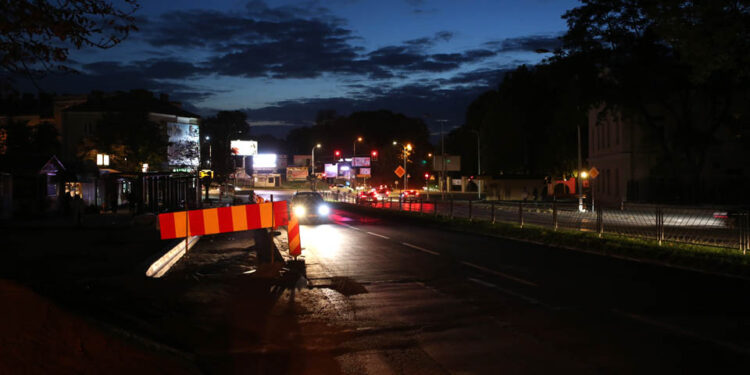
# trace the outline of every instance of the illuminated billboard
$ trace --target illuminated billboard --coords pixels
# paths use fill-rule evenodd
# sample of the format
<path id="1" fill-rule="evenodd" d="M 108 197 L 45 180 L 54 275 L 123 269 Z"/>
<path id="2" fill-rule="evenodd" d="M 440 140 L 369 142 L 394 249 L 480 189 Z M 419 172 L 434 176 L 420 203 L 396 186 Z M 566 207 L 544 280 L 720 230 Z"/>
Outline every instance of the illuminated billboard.
<path id="1" fill-rule="evenodd" d="M 336 178 L 338 173 L 338 169 L 337 164 L 325 164 L 325 177 L 328 178 Z"/>
<path id="2" fill-rule="evenodd" d="M 296 167 L 292 166 L 287 168 L 287 181 L 303 181 L 307 180 L 309 174 L 308 171 L 308 167 Z"/>
<path id="3" fill-rule="evenodd" d="M 197 170 L 199 163 L 199 129 L 198 125 L 182 123 L 167 122 L 168 142 L 167 152 L 168 158 L 168 162 L 170 169 L 175 170 L 177 169 L 187 171 Z"/>
<path id="4" fill-rule="evenodd" d="M 277 169 L 277 154 L 256 154 L 253 158 L 253 169 L 257 170 L 262 169 Z"/>
<path id="5" fill-rule="evenodd" d="M 360 172 L 355 176 L 358 177 L 367 178 L 371 177 L 371 168 L 358 168 L 358 172 Z"/>
<path id="6" fill-rule="evenodd" d="M 370 167 L 371 163 L 371 161 L 370 157 L 354 157 L 352 160 L 352 166 L 357 167 Z"/>
<path id="7" fill-rule="evenodd" d="M 254 141 L 232 140 L 230 144 L 231 149 L 232 153 L 236 155 L 247 156 L 253 156 L 257 155 L 258 151 L 258 142 Z"/>

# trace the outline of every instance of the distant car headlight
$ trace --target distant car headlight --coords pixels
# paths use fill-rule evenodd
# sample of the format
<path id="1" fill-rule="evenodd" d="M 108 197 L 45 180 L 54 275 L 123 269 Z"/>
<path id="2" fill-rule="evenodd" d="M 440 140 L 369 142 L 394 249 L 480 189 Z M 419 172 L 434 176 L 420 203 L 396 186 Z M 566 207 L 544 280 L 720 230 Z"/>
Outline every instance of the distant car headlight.
<path id="1" fill-rule="evenodd" d="M 293 208 L 293 209 L 295 216 L 300 217 L 302 217 L 306 215 L 306 209 L 304 206 L 298 205 Z"/>
<path id="2" fill-rule="evenodd" d="M 321 204 L 323 205 L 318 206 L 318 214 L 322 216 L 326 216 L 329 215 L 330 211 L 330 209 L 327 205 Z"/>

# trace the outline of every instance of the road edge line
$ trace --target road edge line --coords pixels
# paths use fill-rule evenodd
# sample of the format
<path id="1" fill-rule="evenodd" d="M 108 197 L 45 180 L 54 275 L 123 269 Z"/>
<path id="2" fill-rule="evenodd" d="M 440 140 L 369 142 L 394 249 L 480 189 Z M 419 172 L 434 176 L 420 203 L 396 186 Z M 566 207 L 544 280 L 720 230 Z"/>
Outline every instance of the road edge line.
<path id="1" fill-rule="evenodd" d="M 441 254 L 440 253 L 430 250 L 414 245 L 405 242 L 401 242 L 402 245 L 412 248 L 416 250 L 424 252 L 433 255 L 438 256 Z"/>
<path id="2" fill-rule="evenodd" d="M 465 261 L 461 261 L 460 264 L 488 273 L 501 277 L 523 284 L 535 287 L 539 287 L 536 283 L 514 276 L 498 271 L 494 270 Z"/>

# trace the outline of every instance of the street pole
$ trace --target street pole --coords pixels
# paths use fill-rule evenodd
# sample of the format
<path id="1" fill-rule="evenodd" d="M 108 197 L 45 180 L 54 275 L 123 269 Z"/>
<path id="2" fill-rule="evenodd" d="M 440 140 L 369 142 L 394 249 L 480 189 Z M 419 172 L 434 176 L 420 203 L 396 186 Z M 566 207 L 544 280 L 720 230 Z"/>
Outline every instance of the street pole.
<path id="1" fill-rule="evenodd" d="M 404 185 L 403 190 L 404 192 L 407 188 L 407 177 L 408 173 L 406 172 L 407 170 L 407 160 L 406 147 L 402 145 L 403 149 L 404 167 Z"/>
<path id="2" fill-rule="evenodd" d="M 576 173 L 579 201 L 579 212 L 583 212 L 582 182 L 581 173 L 582 168 L 581 145 L 581 140 L 580 123 L 577 127 L 577 133 L 578 155 L 578 168 L 577 175 Z"/>
<path id="3" fill-rule="evenodd" d="M 315 170 L 315 166 L 314 151 L 317 146 L 313 146 L 312 150 L 311 151 L 311 171 L 312 171 L 311 175 L 313 179 L 313 186 L 312 190 L 315 191 L 316 191 L 316 183 Z"/>
<path id="4" fill-rule="evenodd" d="M 478 199 L 481 199 L 481 183 L 480 179 L 481 171 L 481 149 L 480 136 L 480 132 L 476 130 L 472 130 L 477 136 L 477 161 L 478 165 L 477 172 L 477 179 L 478 195 Z"/>
<path id="5" fill-rule="evenodd" d="M 447 186 L 445 178 L 445 149 L 444 136 L 443 127 L 445 120 L 440 120 L 441 130 L 441 184 L 440 182 L 441 190 L 441 199 L 444 200 L 445 198 L 445 191 L 447 191 Z"/>

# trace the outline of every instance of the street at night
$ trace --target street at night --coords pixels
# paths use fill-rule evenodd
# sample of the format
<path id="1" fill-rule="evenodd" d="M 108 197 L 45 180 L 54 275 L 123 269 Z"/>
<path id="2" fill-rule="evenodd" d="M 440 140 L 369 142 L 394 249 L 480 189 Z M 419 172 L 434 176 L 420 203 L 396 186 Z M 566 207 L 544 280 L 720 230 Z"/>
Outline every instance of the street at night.
<path id="1" fill-rule="evenodd" d="M 715 1 L 505 0 L 200 0 L 171 2 L 147 0 L 0 0 L 0 302 L 0 374 L 745 374 L 750 367 L 750 0 Z"/>

